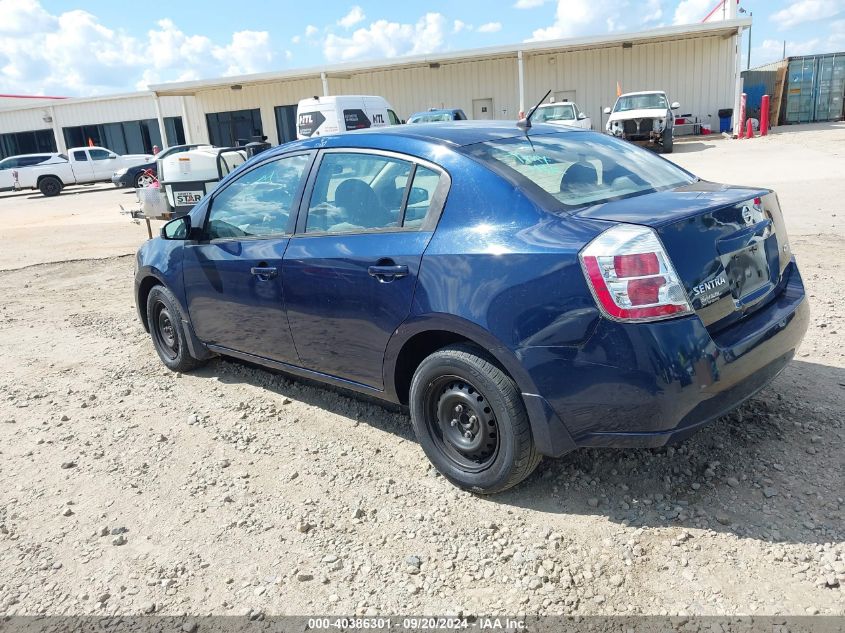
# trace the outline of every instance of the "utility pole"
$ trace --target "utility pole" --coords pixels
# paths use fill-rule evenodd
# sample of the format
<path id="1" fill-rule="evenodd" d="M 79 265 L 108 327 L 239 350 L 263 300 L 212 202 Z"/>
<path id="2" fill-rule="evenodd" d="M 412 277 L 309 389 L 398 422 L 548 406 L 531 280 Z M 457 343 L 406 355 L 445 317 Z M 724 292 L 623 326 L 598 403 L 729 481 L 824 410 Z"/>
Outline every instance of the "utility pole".
<path id="1" fill-rule="evenodd" d="M 748 44 L 747 65 L 747 69 L 750 69 L 751 49 L 751 30 L 753 23 L 748 28 Z M 739 10 L 740 13 L 746 13 L 746 10 L 742 7 L 740 7 Z M 748 14 L 753 22 L 753 12 L 749 12 Z"/>
<path id="2" fill-rule="evenodd" d="M 751 31 L 753 24 L 750 24 L 748 31 L 748 46 L 747 65 L 747 69 L 750 69 L 751 49 Z M 749 12 L 749 18 L 753 19 L 753 12 Z"/>

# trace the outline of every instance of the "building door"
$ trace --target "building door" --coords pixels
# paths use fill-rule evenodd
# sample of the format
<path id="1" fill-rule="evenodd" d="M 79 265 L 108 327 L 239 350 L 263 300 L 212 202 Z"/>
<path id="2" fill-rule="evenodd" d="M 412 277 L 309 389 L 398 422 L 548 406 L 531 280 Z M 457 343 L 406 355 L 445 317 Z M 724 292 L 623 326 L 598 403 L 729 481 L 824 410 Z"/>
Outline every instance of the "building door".
<path id="1" fill-rule="evenodd" d="M 297 105 L 282 105 L 274 108 L 277 132 L 280 145 L 297 139 L 296 122 Z"/>
<path id="2" fill-rule="evenodd" d="M 489 120 L 494 119 L 493 100 L 492 98 L 473 99 L 473 118 L 477 120 Z"/>
<path id="3" fill-rule="evenodd" d="M 576 90 L 563 90 L 561 91 L 554 91 L 554 97 L 556 102 L 561 102 L 566 101 L 576 103 Z"/>

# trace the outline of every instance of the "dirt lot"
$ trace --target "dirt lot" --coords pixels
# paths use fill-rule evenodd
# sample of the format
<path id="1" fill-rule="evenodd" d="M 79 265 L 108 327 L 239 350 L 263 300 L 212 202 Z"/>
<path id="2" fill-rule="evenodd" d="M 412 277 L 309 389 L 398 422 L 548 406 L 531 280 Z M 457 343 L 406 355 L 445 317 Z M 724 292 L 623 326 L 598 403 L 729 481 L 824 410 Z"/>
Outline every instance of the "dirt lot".
<path id="1" fill-rule="evenodd" d="M 655 450 L 583 450 L 559 460 L 546 460 L 528 481 L 505 494 L 483 499 L 456 490 L 429 468 L 404 413 L 235 362 L 217 360 L 192 375 L 176 376 L 163 368 L 134 314 L 131 252 L 145 237 L 145 229 L 117 214 L 117 205 L 133 196 L 104 187 L 48 200 L 29 193 L 0 197 L 0 610 L 2 614 L 165 613 L 452 613 L 845 614 L 845 319 L 842 240 L 845 235 L 845 124 L 787 129 L 764 140 L 677 143 L 673 160 L 706 178 L 771 186 L 779 192 L 813 307 L 811 326 L 800 355 L 778 379 L 745 406 L 677 447 Z"/>

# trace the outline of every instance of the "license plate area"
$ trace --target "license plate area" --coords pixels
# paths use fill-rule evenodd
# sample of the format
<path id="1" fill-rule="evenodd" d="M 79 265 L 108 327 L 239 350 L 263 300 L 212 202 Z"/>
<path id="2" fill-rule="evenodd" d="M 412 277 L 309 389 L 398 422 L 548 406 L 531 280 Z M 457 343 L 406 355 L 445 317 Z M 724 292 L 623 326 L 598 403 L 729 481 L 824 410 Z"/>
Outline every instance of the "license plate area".
<path id="1" fill-rule="evenodd" d="M 733 298 L 739 302 L 766 285 L 771 283 L 769 262 L 766 252 L 765 243 L 761 241 L 739 250 L 725 257 L 723 262 Z"/>

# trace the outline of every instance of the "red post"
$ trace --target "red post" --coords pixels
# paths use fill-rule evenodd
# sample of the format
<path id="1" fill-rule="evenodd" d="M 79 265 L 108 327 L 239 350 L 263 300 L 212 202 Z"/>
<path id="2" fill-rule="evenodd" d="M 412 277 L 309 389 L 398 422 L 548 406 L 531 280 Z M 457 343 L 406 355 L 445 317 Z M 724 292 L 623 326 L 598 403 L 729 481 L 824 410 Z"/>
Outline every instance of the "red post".
<path id="1" fill-rule="evenodd" d="M 745 132 L 746 117 L 747 95 L 746 93 L 742 93 L 741 96 L 740 109 L 738 121 L 738 128 L 737 137 L 741 139 L 744 138 Z"/>
<path id="2" fill-rule="evenodd" d="M 770 96 L 768 95 L 763 95 L 761 102 L 760 132 L 760 136 L 766 136 L 768 132 L 769 124 Z"/>
<path id="3" fill-rule="evenodd" d="M 746 138 L 750 139 L 754 138 L 754 134 L 752 120 L 748 118 L 747 123 Z"/>

